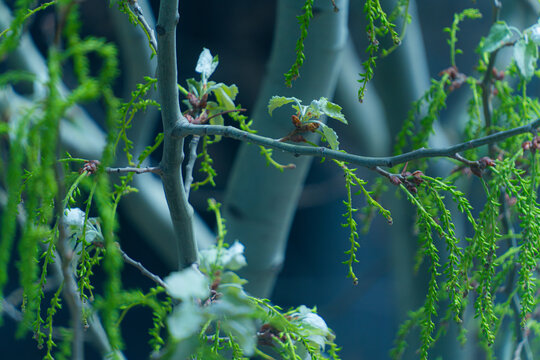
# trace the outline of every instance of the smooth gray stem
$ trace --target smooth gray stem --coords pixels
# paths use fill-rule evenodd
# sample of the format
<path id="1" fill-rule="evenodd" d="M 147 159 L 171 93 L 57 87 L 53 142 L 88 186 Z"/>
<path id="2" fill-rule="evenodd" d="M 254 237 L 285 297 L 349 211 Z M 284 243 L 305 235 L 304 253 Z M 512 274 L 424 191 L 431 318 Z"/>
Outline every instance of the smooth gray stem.
<path id="1" fill-rule="evenodd" d="M 171 138 L 171 131 L 179 119 L 185 120 L 181 114 L 179 104 L 177 82 L 176 26 L 179 18 L 177 0 L 161 0 L 158 21 L 156 28 L 158 47 L 158 67 L 157 71 L 158 79 L 158 88 L 160 99 L 164 137 L 163 146 L 163 154 L 160 166 L 162 170 L 162 182 L 175 233 L 179 259 L 179 268 L 183 269 L 198 261 L 197 247 L 194 239 L 193 226 L 193 210 L 187 201 L 183 183 L 181 167 L 184 157 L 183 148 L 184 138 Z"/>
<path id="2" fill-rule="evenodd" d="M 133 184 L 139 191 L 124 197 L 120 203 L 122 212 L 126 215 L 145 241 L 147 241 L 169 267 L 173 269 L 178 266 L 177 253 L 170 249 L 176 247 L 175 232 L 171 223 L 161 179 L 156 176 L 142 176 L 133 178 Z M 123 90 L 123 98 L 128 100 L 137 83 L 143 82 L 144 76 L 155 77 L 157 62 L 156 56 L 151 60 L 151 51 L 148 45 L 148 41 L 142 29 L 131 24 L 125 14 L 121 13 L 114 7 L 108 7 L 120 49 L 119 53 L 123 60 Z M 150 106 L 146 110 L 135 115 L 127 136 L 134 142 L 134 152 L 136 157 L 149 145 L 153 144 L 158 113 L 157 108 Z M 194 217 L 194 234 L 199 248 L 206 248 L 214 242 L 215 236 L 195 212 Z M 147 23 L 153 28 L 155 27 L 155 18 L 148 0 L 138 0 Z M 154 98 L 158 95 L 152 89 L 149 94 L 149 98 Z M 156 164 L 145 162 L 144 166 L 153 166 Z M 123 160 L 122 154 L 119 150 L 118 158 Z"/>
<path id="3" fill-rule="evenodd" d="M 298 158 L 282 152 L 274 152 L 274 158 L 281 163 L 296 163 L 296 169 L 283 172 L 266 165 L 257 148 L 243 143 L 235 158 L 225 195 L 223 216 L 227 220 L 228 240 L 237 239 L 246 246 L 247 267 L 240 271 L 240 275 L 248 279 L 247 290 L 254 295 L 266 297 L 270 294 L 282 265 L 289 232 L 303 184 L 311 164 L 312 158 Z M 268 101 L 273 95 L 294 96 L 301 99 L 305 105 L 322 96 L 331 98 L 334 92 L 347 37 L 348 0 L 338 1 L 339 13 L 334 13 L 331 1 L 317 1 L 305 44 L 306 59 L 300 71 L 300 78 L 293 82 L 293 88 L 287 88 L 284 84 L 284 74 L 294 62 L 296 41 L 300 33 L 296 17 L 300 14 L 304 0 L 279 0 L 277 7 L 277 16 L 271 57 L 267 67 L 268 71 L 253 112 L 254 128 L 266 136 L 276 138 L 284 137 L 291 129 L 291 110 L 277 109 L 272 118 L 268 114 L 267 107 Z"/>
<path id="4" fill-rule="evenodd" d="M 540 119 L 536 119 L 528 124 L 465 142 L 442 148 L 422 148 L 398 155 L 386 157 L 368 157 L 330 149 L 326 147 L 318 147 L 306 145 L 299 145 L 282 142 L 278 139 L 274 139 L 240 130 L 231 126 L 213 125 L 194 125 L 186 122 L 178 124 L 172 131 L 173 138 L 180 138 L 190 135 L 206 136 L 211 135 L 218 135 L 231 138 L 245 142 L 260 145 L 291 154 L 297 157 L 301 155 L 334 159 L 369 168 L 378 166 L 391 167 L 411 161 L 425 158 L 448 157 L 465 162 L 469 160 L 456 155 L 461 152 L 486 145 L 494 144 L 508 138 L 528 132 L 534 132 L 540 125 Z M 473 165 L 470 160 L 467 165 Z"/>
<path id="5" fill-rule="evenodd" d="M 200 138 L 199 136 L 193 136 L 190 142 L 189 147 L 189 155 L 188 162 L 186 166 L 186 176 L 185 187 L 186 197 L 189 198 L 190 190 L 193 180 L 193 173 L 194 167 L 197 157 L 197 149 Z"/>

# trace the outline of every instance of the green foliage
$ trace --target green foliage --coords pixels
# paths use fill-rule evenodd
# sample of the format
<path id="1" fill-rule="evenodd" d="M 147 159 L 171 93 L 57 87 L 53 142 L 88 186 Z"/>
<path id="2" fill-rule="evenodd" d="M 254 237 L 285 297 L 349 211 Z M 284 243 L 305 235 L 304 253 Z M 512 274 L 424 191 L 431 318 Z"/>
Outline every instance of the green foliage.
<path id="1" fill-rule="evenodd" d="M 301 134 L 308 132 L 316 132 L 320 134 L 325 141 L 329 144 L 332 149 L 337 150 L 339 146 L 338 136 L 334 130 L 319 119 L 324 115 L 337 120 L 343 123 L 348 124 L 345 118 L 341 111 L 341 107 L 333 103 L 322 97 L 318 100 L 312 100 L 309 106 L 302 105 L 300 100 L 294 97 L 273 96 L 269 101 L 268 111 L 271 116 L 275 109 L 293 102 L 292 108 L 296 110 L 296 114 L 292 117 L 295 128 L 290 134 L 280 140 L 281 141 L 289 140 L 295 142 L 301 142 L 306 141 Z M 320 128 L 322 131 L 316 130 Z"/>
<path id="2" fill-rule="evenodd" d="M 267 300 L 248 296 L 244 290 L 245 281 L 234 272 L 246 265 L 241 242 L 225 243 L 226 230 L 219 203 L 212 199 L 207 202 L 217 221 L 217 246 L 200 251 L 200 264 L 171 274 L 157 286 L 146 290 L 123 290 L 121 273 L 124 258 L 116 240 L 116 211 L 122 197 L 136 190 L 131 184 L 134 172 L 119 177 L 119 182 L 112 187 L 106 169 L 112 163 L 120 142 L 128 164 L 137 168 L 164 142 L 162 133 L 136 159 L 128 133 L 137 113 L 161 104 L 147 97 L 159 80 L 146 76 L 123 104 L 114 95 L 112 87 L 119 69 L 116 48 L 102 39 L 80 37 L 80 16 L 77 4 L 59 2 L 64 22 L 47 56 L 47 76 L 45 98 L 36 101 L 0 125 L 0 145 L 6 150 L 1 159 L 0 178 L 7 193 L 0 224 L 0 298 L 4 298 L 4 289 L 10 277 L 7 266 L 15 260 L 23 295 L 22 318 L 18 333 L 33 331 L 38 347 L 46 346 L 45 359 L 69 358 L 74 329 L 64 331 L 62 343 L 53 342 L 53 325 L 58 311 L 71 303 L 62 298 L 66 289 L 63 282 L 54 283 L 51 276 L 62 277 L 61 268 L 73 275 L 77 285 L 76 295 L 84 305 L 81 315 L 85 323 L 96 310 L 101 314 L 114 357 L 123 346 L 120 325 L 133 307 L 148 307 L 152 313 L 152 325 L 148 332 L 153 354 L 159 358 L 242 359 L 249 357 L 295 359 L 339 359 L 333 333 L 315 310 L 302 306 L 285 311 Z M 510 138 L 488 149 L 475 149 L 455 158 L 456 169 L 444 179 L 427 176 L 420 172 L 393 174 L 377 167 L 372 168 L 396 185 L 415 210 L 418 242 L 415 271 L 427 270 L 428 280 L 425 301 L 399 329 L 392 358 L 400 358 L 406 350 L 408 333 L 419 328 L 419 357 L 427 360 L 434 345 L 445 334 L 449 320 L 457 324 L 463 341 L 468 331 L 482 342 L 490 359 L 505 317 L 515 323 L 517 332 L 540 334 L 538 318 L 538 265 L 540 258 L 540 208 L 537 197 L 540 178 L 537 158 L 540 142 L 537 133 Z M 455 64 L 459 26 L 464 19 L 481 17 L 477 10 L 468 8 L 455 16 L 449 32 L 450 64 L 411 109 L 396 142 L 395 153 L 427 146 L 434 124 L 446 106 L 448 96 L 466 82 L 471 90 L 464 136 L 467 140 L 529 123 L 532 118 L 540 116 L 540 102 L 528 95 L 527 84 L 540 73 L 536 69 L 540 39 L 540 22 L 522 31 L 497 21 L 478 48 L 480 56 L 476 74 L 461 74 Z M 226 114 L 245 134 L 254 134 L 252 122 L 235 102 L 239 88 L 210 80 L 220 61 L 204 48 L 195 67 L 201 79 L 187 79 L 187 88 L 178 85 L 187 109 L 179 122 L 224 126 Z M 104 106 L 108 141 L 100 161 L 60 156 L 64 151 L 58 145 L 60 124 L 69 108 L 89 102 L 98 102 Z M 268 114 L 289 103 L 296 112 L 290 117 L 295 128 L 279 141 L 304 142 L 315 147 L 302 134 L 317 132 L 333 151 L 339 149 L 337 132 L 320 120 L 324 115 L 347 124 L 339 106 L 322 97 L 305 106 L 295 97 L 273 96 L 269 101 Z M 370 188 L 346 162 L 333 160 L 344 171 L 346 195 L 343 227 L 349 229 L 349 245 L 344 263 L 354 283 L 359 282 L 353 267 L 359 250 L 358 209 L 353 206 L 353 194 L 365 198 L 366 227 L 376 211 L 392 223 L 391 213 L 379 203 L 379 195 L 387 187 L 379 181 Z M 389 54 L 402 39 L 408 20 L 409 0 L 400 0 L 388 17 L 377 0 L 367 0 L 364 6 L 369 42 L 359 96 L 362 100 L 367 83 L 373 76 L 379 49 L 379 39 L 389 34 L 394 45 L 382 55 Z M 12 25 L 1 33 L 0 57 L 17 47 L 25 21 L 33 14 L 56 3 L 51 1 L 28 11 L 30 1 L 17 0 Z M 301 34 L 296 46 L 297 58 L 285 79 L 290 87 L 304 61 L 303 49 L 315 2 L 307 0 L 299 17 Z M 216 173 L 208 149 L 222 137 L 203 136 L 203 145 L 197 156 L 206 178 L 191 185 L 195 190 L 208 183 L 214 185 Z M 8 71 L 0 76 L 0 87 L 7 88 L 17 82 L 35 82 L 37 75 L 21 71 Z M 155 55 L 152 37 L 134 3 L 118 2 L 133 23 L 144 30 Z M 498 52 L 512 46 L 513 62 L 500 72 L 493 67 Z M 475 208 L 458 186 L 480 187 Z M 61 88 L 64 70 L 73 68 L 73 85 L 67 94 Z M 272 150 L 259 146 L 267 162 L 282 171 L 295 165 L 282 165 L 272 159 Z M 104 284 L 95 290 L 93 275 L 97 267 L 104 270 Z M 476 320 L 465 322 L 467 306 L 473 306 Z M 401 37 L 395 30 L 395 20 L 405 16 Z M 407 166 L 429 170 L 426 160 L 419 160 Z M 98 68 L 90 70 L 90 58 L 97 58 Z M 47 305 L 44 300 L 49 287 L 54 290 Z M 69 251 L 60 253 L 60 241 L 66 242 Z M 464 229 L 457 228 L 457 217 L 464 218 Z M 477 182 L 466 180 L 470 173 L 481 179 Z M 12 255 L 16 234 L 18 255 Z"/>
<path id="3" fill-rule="evenodd" d="M 481 18 L 481 13 L 476 9 L 465 9 L 460 13 L 454 15 L 454 20 L 452 24 L 451 28 L 445 28 L 444 31 L 450 33 L 450 39 L 448 39 L 448 43 L 450 46 L 450 50 L 451 66 L 456 67 L 455 55 L 463 52 L 459 49 L 456 49 L 455 44 L 456 46 L 457 39 L 456 35 L 459 30 L 459 23 L 463 21 L 463 20 L 467 18 L 472 19 L 476 19 Z"/>
<path id="4" fill-rule="evenodd" d="M 170 297 L 181 301 L 167 318 L 167 324 L 172 340 L 160 355 L 163 359 L 188 357 L 193 354 L 198 358 L 226 359 L 231 351 L 233 359 L 242 359 L 254 355 L 267 359 L 273 358 L 270 354 L 277 353 L 281 358 L 290 359 L 304 358 L 309 355 L 313 359 L 324 359 L 323 352 L 327 344 L 333 351 L 333 359 L 338 359 L 333 334 L 324 321 L 316 314 L 316 310 L 302 306 L 285 312 L 277 306 L 272 305 L 268 300 L 248 296 L 242 288 L 246 282 L 233 272 L 247 264 L 243 254 L 244 247 L 237 242 L 230 246 L 224 242 L 225 224 L 220 212 L 220 204 L 211 198 L 208 209 L 216 215 L 218 241 L 215 247 L 201 251 L 199 269 L 190 268 L 170 274 L 165 280 Z M 262 320 L 262 325 L 257 323 Z"/>
<path id="5" fill-rule="evenodd" d="M 373 77 L 376 64 L 377 55 L 379 50 L 379 41 L 378 37 L 385 36 L 389 33 L 395 47 L 401 43 L 399 35 L 395 30 L 395 24 L 389 21 L 386 13 L 382 8 L 379 0 L 366 0 L 364 6 L 364 12 L 366 15 L 367 26 L 366 27 L 366 31 L 369 43 L 365 51 L 368 55 L 368 59 L 362 63 L 364 69 L 364 73 L 359 73 L 360 79 L 358 80 L 361 84 L 358 94 L 359 101 L 362 102 L 364 97 L 367 84 Z M 402 4 L 398 3 L 395 8 L 398 9 Z M 379 25 L 375 25 L 378 19 Z M 394 15 L 400 12 L 399 10 Z"/>
<path id="6" fill-rule="evenodd" d="M 352 201 L 352 188 L 358 185 L 359 189 L 355 195 L 365 195 L 368 208 L 376 210 L 384 216 L 389 224 L 394 223 L 390 212 L 384 208 L 372 197 L 372 193 L 367 190 L 364 185 L 367 185 L 367 182 L 359 178 L 356 174 L 357 169 L 350 169 L 345 162 L 334 160 L 337 165 L 341 167 L 345 175 L 345 185 L 347 193 L 347 200 L 343 201 L 347 211 L 343 215 L 347 222 L 341 226 L 349 228 L 350 232 L 349 238 L 350 248 L 345 252 L 349 257 L 346 261 L 342 262 L 348 266 L 348 277 L 352 278 L 354 284 L 358 284 L 358 279 L 353 270 L 353 264 L 357 262 L 356 254 L 360 245 L 357 241 L 359 235 L 357 229 L 357 223 L 354 214 L 359 209 L 353 208 Z"/>
<path id="7" fill-rule="evenodd" d="M 299 70 L 303 63 L 305 59 L 304 50 L 304 42 L 307 36 L 308 32 L 307 32 L 311 19 L 313 16 L 313 8 L 314 0 L 306 0 L 302 8 L 303 14 L 296 17 L 300 26 L 301 33 L 296 45 L 296 58 L 294 63 L 289 70 L 285 75 L 285 83 L 288 87 L 292 87 L 292 81 L 296 80 L 299 76 Z"/>

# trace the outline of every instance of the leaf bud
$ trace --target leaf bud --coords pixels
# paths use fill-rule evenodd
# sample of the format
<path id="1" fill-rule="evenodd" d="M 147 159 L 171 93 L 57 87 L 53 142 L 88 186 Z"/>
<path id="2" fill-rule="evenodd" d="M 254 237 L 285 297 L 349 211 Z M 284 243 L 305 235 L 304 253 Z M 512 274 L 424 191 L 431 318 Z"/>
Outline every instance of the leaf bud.
<path id="1" fill-rule="evenodd" d="M 487 167 L 491 167 L 495 166 L 495 161 L 488 157 L 483 157 L 478 160 L 479 166 L 483 169 Z"/>
<path id="2" fill-rule="evenodd" d="M 402 182 L 400 178 L 397 176 L 393 175 L 389 177 L 390 182 L 395 185 L 397 186 L 401 184 L 402 184 Z"/>
<path id="3" fill-rule="evenodd" d="M 206 108 L 207 104 L 208 97 L 208 93 L 205 93 L 200 100 L 199 107 L 201 109 L 202 109 Z"/>
<path id="4" fill-rule="evenodd" d="M 298 116 L 296 115 L 292 115 L 292 122 L 294 126 L 298 128 L 302 126 L 301 121 L 300 121 Z"/>
<path id="5" fill-rule="evenodd" d="M 195 107 L 194 108 L 198 109 L 200 105 L 200 101 L 197 96 L 196 96 L 191 92 L 187 94 L 187 98 L 191 106 Z"/>
<path id="6" fill-rule="evenodd" d="M 318 129 L 320 125 L 317 123 L 308 123 L 307 126 L 307 130 L 313 132 L 314 132 Z"/>

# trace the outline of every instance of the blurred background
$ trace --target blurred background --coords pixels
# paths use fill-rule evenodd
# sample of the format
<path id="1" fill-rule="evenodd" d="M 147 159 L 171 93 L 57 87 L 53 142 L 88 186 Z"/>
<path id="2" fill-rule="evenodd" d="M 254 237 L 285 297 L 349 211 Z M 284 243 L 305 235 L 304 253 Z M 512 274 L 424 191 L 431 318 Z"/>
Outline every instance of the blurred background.
<path id="1" fill-rule="evenodd" d="M 316 308 L 336 334 L 343 359 L 387 359 L 400 323 L 406 319 L 407 311 L 416 309 L 423 304 L 425 279 L 422 268 L 416 276 L 411 269 L 417 242 L 412 233 L 415 210 L 398 198 L 392 189 L 379 202 L 393 213 L 394 224 L 390 227 L 382 216 L 376 216 L 369 233 L 360 237 L 359 261 L 354 267 L 360 283 L 355 287 L 347 276 L 344 252 L 349 248 L 348 229 L 342 227 L 345 193 L 343 174 L 333 163 L 314 160 L 308 173 L 289 234 L 285 260 L 270 299 L 285 309 L 303 304 Z M 474 75 L 478 56 L 475 49 L 481 37 L 487 35 L 492 21 L 493 1 L 481 0 L 430 1 L 418 0 L 410 4 L 412 21 L 402 45 L 391 55 L 379 61 L 365 103 L 348 106 L 358 91 L 338 84 L 333 101 L 343 106 L 343 112 L 351 124 L 361 114 L 365 117 L 360 126 L 374 126 L 386 130 L 367 141 L 353 125 L 347 127 L 332 123 L 339 135 L 342 149 L 362 155 L 386 155 L 392 152 L 393 140 L 409 110 L 409 103 L 419 97 L 429 85 L 429 77 L 437 78 L 440 71 L 450 66 L 448 35 L 442 28 L 451 26 L 455 13 L 470 7 L 478 8 L 484 16 L 479 20 L 466 20 L 460 26 L 458 46 L 465 53 L 456 57 L 460 72 Z M 266 72 L 275 32 L 277 1 L 225 1 L 207 0 L 180 3 L 180 20 L 178 30 L 179 82 L 185 85 L 184 79 L 198 76 L 194 69 L 203 46 L 219 57 L 219 67 L 212 77 L 215 81 L 238 85 L 239 93 L 236 103 L 250 110 L 254 107 Z M 230 171 L 238 146 L 236 142 L 225 139 L 209 149 L 218 175 L 215 188 L 206 186 L 192 193 L 190 201 L 211 230 L 214 224 L 213 215 L 206 211 L 206 199 L 211 196 L 222 203 Z M 120 211 L 120 239 L 124 251 L 155 273 L 164 276 L 174 269 L 132 224 L 132 216 Z M 151 313 L 146 309 L 136 309 L 129 312 L 123 323 L 123 333 L 126 344 L 126 356 L 130 359 L 146 358 L 150 350 L 146 329 L 151 325 Z M 447 110 L 441 115 L 439 126 L 441 133 L 434 137 L 433 144 L 441 146 L 459 141 L 459 129 L 463 122 L 468 88 L 449 95 Z M 83 34 L 93 34 L 118 43 L 109 4 L 82 1 Z M 14 341 L 15 324 L 7 319 L 0 329 L 0 352 L 7 360 L 14 357 L 37 358 L 44 356 L 32 340 Z M 358 60 L 364 61 L 367 42 L 362 1 L 353 1 L 349 9 L 349 35 Z M 538 2 L 518 1 L 502 1 L 502 17 L 517 27 L 527 27 L 537 21 Z M 35 17 L 29 28 L 37 47 L 44 55 L 54 11 L 47 10 Z M 153 284 L 134 269 L 126 265 L 123 276 L 125 287 L 148 289 Z M 458 358 L 455 343 L 442 341 L 433 353 L 449 359 Z M 441 177 L 449 173 L 450 164 L 432 166 L 433 173 Z M 373 184 L 374 173 L 360 169 L 358 175 Z M 481 358 L 481 351 L 470 349 L 466 352 L 471 359 Z M 126 94 L 122 74 L 118 83 L 118 94 Z M 354 203 L 358 209 L 366 203 L 361 196 L 355 196 Z M 413 339 L 406 358 L 415 359 Z M 385 10 L 391 11 L 393 1 L 381 1 Z M 88 108 L 88 112 L 99 119 L 99 109 Z M 150 131 L 155 134 L 161 130 L 158 120 Z M 155 14 L 160 3 L 156 0 L 150 3 Z M 353 72 L 345 75 L 355 81 L 359 75 Z M 156 165 L 160 156 L 159 150 L 151 161 Z M 88 349 L 88 358 L 96 358 L 97 354 Z M 289 36 L 297 40 L 299 28 Z"/>

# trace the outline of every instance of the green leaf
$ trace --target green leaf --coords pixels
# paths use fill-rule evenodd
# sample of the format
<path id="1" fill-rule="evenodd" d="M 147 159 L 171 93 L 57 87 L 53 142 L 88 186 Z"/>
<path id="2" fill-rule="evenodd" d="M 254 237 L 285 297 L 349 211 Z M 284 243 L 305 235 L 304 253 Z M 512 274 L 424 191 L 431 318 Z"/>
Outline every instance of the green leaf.
<path id="1" fill-rule="evenodd" d="M 521 74 L 524 78 L 529 79 L 533 76 L 536 64 L 538 57 L 538 47 L 534 42 L 530 41 L 526 41 L 520 38 L 514 46 L 514 58 Z"/>
<path id="2" fill-rule="evenodd" d="M 228 86 L 222 83 L 212 86 L 211 90 L 214 94 L 219 104 L 223 109 L 228 110 L 232 110 L 236 109 L 236 105 L 234 103 L 235 98 L 238 93 L 238 89 L 236 85 Z"/>
<path id="3" fill-rule="evenodd" d="M 204 83 L 205 83 L 217 67 L 219 62 L 218 60 L 218 56 L 213 57 L 208 49 L 204 48 L 200 55 L 197 63 L 195 71 L 201 73 L 201 77 Z"/>
<path id="4" fill-rule="evenodd" d="M 208 297 L 210 292 L 208 279 L 199 271 L 193 268 L 187 268 L 181 271 L 172 273 L 164 279 L 164 280 L 168 287 L 167 290 L 172 297 L 177 299 L 181 299 L 185 301 L 190 301 L 193 297 L 201 299 Z"/>
<path id="5" fill-rule="evenodd" d="M 327 116 L 342 122 L 342 123 L 347 124 L 347 121 L 341 111 L 342 108 L 338 105 L 334 103 L 330 102 L 326 99 L 326 98 L 322 97 L 319 99 L 320 107 L 321 111 Z"/>
<path id="6" fill-rule="evenodd" d="M 216 264 L 230 270 L 238 270 L 246 265 L 246 260 L 243 254 L 244 250 L 244 246 L 240 243 L 236 241 L 230 248 L 226 249 L 223 248 L 219 250 L 215 247 L 203 250 L 200 251 L 200 269 L 208 274 L 212 270 L 212 265 Z"/>
<path id="7" fill-rule="evenodd" d="M 222 115 L 220 115 L 210 119 L 209 122 L 212 125 L 218 125 L 223 126 L 224 124 L 224 120 Z M 221 135 L 215 135 L 214 137 L 214 141 L 220 141 L 222 137 Z"/>
<path id="8" fill-rule="evenodd" d="M 243 285 L 247 283 L 247 280 L 244 279 L 239 276 L 235 273 L 231 271 L 226 271 L 221 274 L 221 281 L 220 286 L 222 286 L 225 284 L 232 284 Z"/>
<path id="9" fill-rule="evenodd" d="M 188 85 L 189 91 L 198 97 L 200 92 L 200 83 L 194 79 L 192 78 L 188 79 L 186 81 Z"/>
<path id="10" fill-rule="evenodd" d="M 168 328 L 172 337 L 178 340 L 186 339 L 198 332 L 200 327 L 205 320 L 200 307 L 194 305 L 192 301 L 186 301 L 175 307 L 173 312 L 167 319 Z"/>
<path id="11" fill-rule="evenodd" d="M 527 33 L 528 38 L 537 45 L 540 45 L 540 23 L 538 23 L 529 28 L 529 30 Z"/>
<path id="12" fill-rule="evenodd" d="M 505 44 L 510 41 L 513 35 L 512 32 L 505 22 L 499 21 L 492 26 L 488 35 L 480 49 L 481 52 L 492 52 L 500 48 Z"/>
<path id="13" fill-rule="evenodd" d="M 291 315 L 295 322 L 299 322 L 300 326 L 305 330 L 305 336 L 313 343 L 317 345 L 323 350 L 327 339 L 332 339 L 334 336 L 329 329 L 326 323 L 321 317 L 305 306 L 301 305 L 298 309 L 298 312 Z"/>
<path id="14" fill-rule="evenodd" d="M 257 342 L 257 330 L 255 324 L 253 320 L 249 318 L 238 318 L 236 319 L 225 319 L 221 321 L 221 326 L 224 332 L 231 334 L 239 344 L 244 356 L 250 356 L 254 354 L 255 349 Z"/>
<path id="15" fill-rule="evenodd" d="M 268 108 L 268 112 L 271 117 L 273 110 L 287 104 L 292 102 L 296 102 L 300 105 L 300 100 L 296 98 L 292 97 L 274 96 L 269 100 Z"/>
<path id="16" fill-rule="evenodd" d="M 331 128 L 325 124 L 317 121 L 320 125 L 322 129 L 323 134 L 331 148 L 334 150 L 338 150 L 339 148 L 339 144 L 338 137 L 335 131 Z"/>

